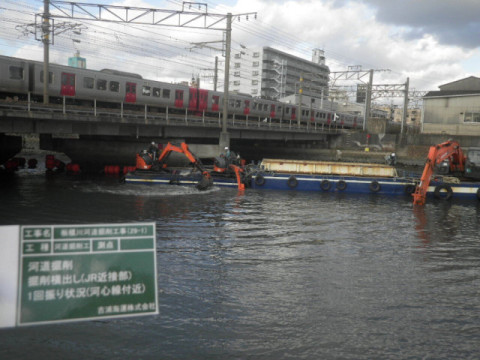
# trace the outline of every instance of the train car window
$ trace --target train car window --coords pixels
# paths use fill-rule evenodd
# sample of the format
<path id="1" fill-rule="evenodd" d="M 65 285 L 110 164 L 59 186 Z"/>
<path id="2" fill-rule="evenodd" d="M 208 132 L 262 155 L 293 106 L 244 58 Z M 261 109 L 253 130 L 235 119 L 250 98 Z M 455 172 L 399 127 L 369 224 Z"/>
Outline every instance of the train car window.
<path id="1" fill-rule="evenodd" d="M 9 69 L 9 78 L 13 80 L 23 80 L 24 78 L 24 69 L 21 67 L 14 66 L 10 66 Z"/>
<path id="2" fill-rule="evenodd" d="M 150 96 L 151 94 L 151 87 L 149 86 L 143 86 L 142 91 L 142 95 L 146 96 Z"/>
<path id="3" fill-rule="evenodd" d="M 53 72 L 49 72 L 49 84 L 52 84 L 53 82 L 53 76 L 54 78 Z M 44 81 L 43 82 L 44 76 L 44 71 L 42 71 L 44 70 L 40 71 L 40 82 L 43 83 Z"/>
<path id="4" fill-rule="evenodd" d="M 253 104 L 253 110 L 257 110 L 257 104 L 255 101 Z"/>
<path id="5" fill-rule="evenodd" d="M 280 113 L 281 113 L 282 108 L 280 104 L 277 108 L 277 112 Z"/>
<path id="6" fill-rule="evenodd" d="M 161 91 L 161 89 L 159 88 L 153 87 L 153 96 L 156 97 L 160 97 Z"/>
<path id="7" fill-rule="evenodd" d="M 89 89 L 93 89 L 94 87 L 94 79 L 89 77 L 84 77 L 83 82 L 83 87 Z"/>
<path id="8" fill-rule="evenodd" d="M 109 87 L 110 91 L 115 92 L 119 92 L 119 82 L 115 81 L 110 81 L 110 83 Z"/>
<path id="9" fill-rule="evenodd" d="M 110 91 L 115 92 L 119 92 L 119 88 L 120 86 L 119 82 L 114 81 L 110 81 L 109 83 L 109 87 Z"/>
<path id="10" fill-rule="evenodd" d="M 233 100 L 229 100 L 229 107 L 232 107 L 232 109 L 235 105 L 235 101 Z"/>
<path id="11" fill-rule="evenodd" d="M 127 83 L 126 86 L 126 93 L 135 94 L 136 92 L 136 84 L 132 83 Z"/>
<path id="12" fill-rule="evenodd" d="M 240 100 L 236 100 L 235 105 L 236 108 L 240 108 L 241 106 L 241 101 Z"/>
<path id="13" fill-rule="evenodd" d="M 107 81 L 102 79 L 97 79 L 97 86 L 96 84 L 97 90 L 106 90 L 107 85 Z"/>
<path id="14" fill-rule="evenodd" d="M 176 90 L 175 95 L 175 99 L 178 100 L 183 100 L 183 96 L 184 92 L 183 90 Z"/>
<path id="15" fill-rule="evenodd" d="M 212 98 L 212 103 L 216 105 L 220 104 L 219 103 L 219 96 L 215 96 L 215 94 Z"/>
<path id="16" fill-rule="evenodd" d="M 170 89 L 163 89 L 163 98 L 165 98 L 169 99 L 170 97 Z"/>
<path id="17" fill-rule="evenodd" d="M 61 82 L 62 85 L 67 86 L 75 86 L 75 76 L 74 74 L 62 73 Z"/>
<path id="18" fill-rule="evenodd" d="M 268 104 L 264 104 L 263 106 L 263 110 L 266 111 L 268 111 Z"/>
<path id="19" fill-rule="evenodd" d="M 291 108 L 287 107 L 285 109 L 285 114 L 289 115 L 288 114 L 290 113 L 290 109 Z"/>

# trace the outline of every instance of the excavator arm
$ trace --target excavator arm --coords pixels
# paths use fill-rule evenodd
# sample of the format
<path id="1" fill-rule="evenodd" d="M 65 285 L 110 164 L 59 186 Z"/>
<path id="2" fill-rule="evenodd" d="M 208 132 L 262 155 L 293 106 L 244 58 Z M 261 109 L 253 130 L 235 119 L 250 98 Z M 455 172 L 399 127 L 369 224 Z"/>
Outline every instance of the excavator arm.
<path id="1" fill-rule="evenodd" d="M 465 167 L 465 156 L 458 142 L 449 140 L 443 143 L 436 145 L 430 147 L 425 167 L 419 183 L 416 188 L 414 193 L 412 194 L 414 199 L 413 204 L 421 206 L 425 204 L 427 192 L 432 176 L 435 170 L 435 166 L 448 159 L 449 161 L 449 172 L 463 172 Z"/>
<path id="2" fill-rule="evenodd" d="M 181 143 L 180 146 L 173 145 L 170 143 L 168 143 L 159 156 L 158 161 L 159 163 L 163 164 L 162 167 L 165 168 L 167 167 L 166 161 L 169 155 L 173 152 L 181 153 L 185 155 L 192 164 L 200 171 L 201 171 L 204 176 L 210 177 L 210 173 L 204 169 L 200 161 L 189 149 L 187 143 Z"/>

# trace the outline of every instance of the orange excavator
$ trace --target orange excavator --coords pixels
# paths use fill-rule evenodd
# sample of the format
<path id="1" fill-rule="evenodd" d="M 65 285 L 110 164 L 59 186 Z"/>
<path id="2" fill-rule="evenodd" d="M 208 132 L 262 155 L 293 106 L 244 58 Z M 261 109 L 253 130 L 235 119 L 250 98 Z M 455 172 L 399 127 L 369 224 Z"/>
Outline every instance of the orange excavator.
<path id="1" fill-rule="evenodd" d="M 465 166 L 467 158 L 461 148 L 458 142 L 450 140 L 430 147 L 425 167 L 419 183 L 416 187 L 415 192 L 412 194 L 414 199 L 413 204 L 421 206 L 425 204 L 427 192 L 431 179 L 434 172 L 441 175 L 453 174 L 457 173 L 463 176 L 465 172 Z"/>
<path id="2" fill-rule="evenodd" d="M 197 184 L 197 188 L 203 190 L 209 187 L 213 184 L 212 173 L 205 169 L 201 161 L 189 149 L 186 143 L 182 142 L 179 146 L 168 143 L 156 160 L 156 153 L 154 149 L 144 150 L 139 154 L 136 155 L 136 168 L 139 170 L 166 171 L 168 170 L 168 166 L 167 162 L 168 158 L 172 152 L 175 152 L 184 154 L 193 166 L 201 172 L 203 176 L 201 181 Z M 236 177 L 239 190 L 244 190 L 245 186 L 242 180 L 241 173 L 245 171 L 240 167 L 234 164 L 228 164 L 227 169 L 223 169 L 223 171 L 219 168 L 215 167 L 213 172 L 229 172 L 230 170 L 234 172 Z"/>
<path id="3" fill-rule="evenodd" d="M 234 173 L 236 178 L 239 190 L 244 190 L 245 186 L 244 182 L 242 178 L 245 172 L 244 168 L 241 164 L 240 156 L 232 151 L 228 151 L 228 147 L 226 147 L 227 153 L 219 156 L 214 159 L 214 163 L 213 172 L 217 174 L 222 174 L 228 176 Z"/>
<path id="4" fill-rule="evenodd" d="M 202 176 L 202 180 L 197 184 L 197 188 L 204 190 L 211 186 L 213 182 L 210 172 L 205 169 L 204 168 L 201 162 L 189 149 L 187 144 L 183 142 L 178 146 L 174 145 L 169 142 L 158 157 L 156 160 L 156 156 L 155 151 L 149 151 L 145 150 L 140 154 L 136 154 L 136 168 L 140 170 L 167 171 L 166 170 L 168 166 L 167 161 L 169 156 L 173 152 L 184 154 L 193 166 L 201 172 Z"/>

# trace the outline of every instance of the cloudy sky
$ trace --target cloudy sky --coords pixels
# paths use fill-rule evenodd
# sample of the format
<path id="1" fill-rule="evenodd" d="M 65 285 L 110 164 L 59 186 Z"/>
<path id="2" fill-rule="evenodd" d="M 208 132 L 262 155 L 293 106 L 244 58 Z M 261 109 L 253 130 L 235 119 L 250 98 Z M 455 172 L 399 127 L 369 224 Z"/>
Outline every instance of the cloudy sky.
<path id="1" fill-rule="evenodd" d="M 344 71 L 350 66 L 360 66 L 364 69 L 387 70 L 375 72 L 374 84 L 403 84 L 409 78 L 411 88 L 422 91 L 437 90 L 440 85 L 469 76 L 480 76 L 480 1 L 475 0 L 273 0 L 217 0 L 198 3 L 187 11 L 206 11 L 213 14 L 242 14 L 256 12 L 258 16 L 237 16 L 233 22 L 232 45 L 233 51 L 249 51 L 260 46 L 270 46 L 310 60 L 313 48 L 322 48 L 325 52 L 327 64 L 331 71 Z M 197 48 L 194 43 L 208 42 L 211 47 L 221 47 L 222 32 L 173 27 L 117 24 L 79 20 L 56 19 L 54 24 L 59 25 L 66 21 L 77 24 L 75 30 L 56 35 L 50 56 L 52 62 L 66 64 L 69 58 L 77 49 L 87 60 L 87 66 L 92 69 L 112 68 L 139 73 L 144 77 L 166 81 L 183 81 L 201 75 L 202 87 L 211 88 L 215 55 L 220 57 L 220 70 L 224 70 L 220 51 L 208 48 Z M 2 0 L 0 4 L 0 54 L 37 60 L 41 60 L 43 56 L 41 44 L 32 33 L 33 26 L 25 26 L 35 21 L 35 14 L 43 12 L 43 0 Z M 109 4 L 150 8 L 182 10 L 182 2 L 174 0 L 127 0 L 121 1 L 83 0 L 93 4 Z"/>

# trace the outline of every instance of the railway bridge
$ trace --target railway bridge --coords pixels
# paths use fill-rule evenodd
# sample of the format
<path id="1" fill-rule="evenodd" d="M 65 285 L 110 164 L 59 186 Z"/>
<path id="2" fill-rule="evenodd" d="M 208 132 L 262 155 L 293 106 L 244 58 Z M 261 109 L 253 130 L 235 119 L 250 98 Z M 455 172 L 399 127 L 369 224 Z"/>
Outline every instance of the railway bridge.
<path id="1" fill-rule="evenodd" d="M 134 161 L 135 154 L 153 140 L 159 143 L 186 141 L 195 153 L 202 158 L 212 158 L 222 151 L 218 145 L 222 125 L 221 112 L 217 117 L 207 116 L 203 113 L 192 114 L 191 112 L 166 109 L 162 112 L 152 111 L 148 106 L 130 105 L 125 107 L 123 103 L 107 108 L 99 108 L 95 104 L 89 106 L 69 105 L 63 98 L 63 103 L 46 105 L 27 101 L 17 101 L 11 99 L 0 102 L 0 147 L 2 155 L 2 163 L 22 149 L 22 137 L 34 134 L 38 139 L 38 149 L 62 152 L 78 163 L 94 167 L 107 163 L 128 164 Z M 235 115 L 229 115 L 227 125 L 232 149 L 238 151 L 248 159 L 257 160 L 267 156 L 284 155 L 271 153 L 288 147 L 290 153 L 298 153 L 302 148 L 314 146 L 325 149 L 330 142 L 341 135 L 353 130 L 344 129 L 334 123 L 329 125 L 319 125 L 314 122 L 281 122 L 277 119 L 254 117 L 235 118 Z"/>

